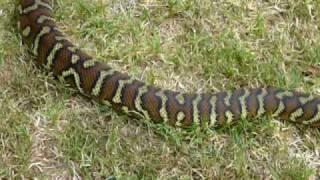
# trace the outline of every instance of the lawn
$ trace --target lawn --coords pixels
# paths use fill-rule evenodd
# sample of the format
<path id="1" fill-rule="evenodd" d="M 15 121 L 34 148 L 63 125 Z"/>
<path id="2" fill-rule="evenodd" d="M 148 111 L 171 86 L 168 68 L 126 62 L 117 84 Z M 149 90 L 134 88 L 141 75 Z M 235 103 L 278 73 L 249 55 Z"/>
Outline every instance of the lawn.
<path id="1" fill-rule="evenodd" d="M 34 65 L 33 58 L 22 44 L 16 25 L 17 18 L 14 11 L 15 1 L 9 0 L 0 0 L 0 178 L 37 179 L 57 178 L 110 179 L 237 179 L 320 179 L 320 131 L 280 121 L 270 118 L 244 119 L 234 125 L 212 130 L 204 129 L 181 130 L 162 124 L 155 124 L 138 119 L 130 118 L 80 95 L 77 91 L 55 80 L 46 72 Z M 91 55 L 117 69 L 145 82 L 161 87 L 186 92 L 215 92 L 243 87 L 256 87 L 269 85 L 302 91 L 320 96 L 320 0 L 273 0 L 267 1 L 243 0 L 166 0 L 55 0 L 53 6 L 57 23 L 64 33 L 75 43 Z"/>

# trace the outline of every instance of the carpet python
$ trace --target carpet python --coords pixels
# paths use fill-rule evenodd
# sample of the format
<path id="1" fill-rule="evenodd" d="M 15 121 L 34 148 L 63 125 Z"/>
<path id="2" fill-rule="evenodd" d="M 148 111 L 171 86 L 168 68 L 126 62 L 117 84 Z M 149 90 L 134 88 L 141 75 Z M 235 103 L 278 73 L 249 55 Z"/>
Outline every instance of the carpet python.
<path id="1" fill-rule="evenodd" d="M 213 94 L 197 94 L 176 92 L 171 90 L 164 90 L 144 83 L 134 79 L 124 73 L 119 72 L 106 64 L 97 61 L 78 48 L 69 41 L 57 27 L 53 17 L 52 0 L 20 0 L 18 6 L 19 14 L 19 27 L 21 34 L 23 43 L 27 45 L 34 56 L 37 64 L 42 66 L 58 78 L 66 81 L 74 85 L 81 93 L 89 96 L 102 103 L 128 113 L 128 115 L 137 114 L 154 122 L 164 122 L 174 126 L 183 127 L 187 127 L 193 124 L 201 126 L 214 127 L 221 125 L 235 122 L 241 118 L 247 118 L 265 116 L 269 116 L 314 127 L 320 127 L 320 97 L 294 91 L 290 91 L 274 87 L 256 88 L 242 88 L 231 91 L 220 92 Z"/>

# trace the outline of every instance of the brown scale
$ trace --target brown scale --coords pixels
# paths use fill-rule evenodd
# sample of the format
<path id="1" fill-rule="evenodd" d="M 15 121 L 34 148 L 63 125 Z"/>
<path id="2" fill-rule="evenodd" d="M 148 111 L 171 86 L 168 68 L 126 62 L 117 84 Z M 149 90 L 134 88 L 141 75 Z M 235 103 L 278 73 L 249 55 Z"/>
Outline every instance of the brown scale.
<path id="1" fill-rule="evenodd" d="M 182 121 L 182 127 L 186 127 L 191 125 L 193 122 L 193 116 L 192 103 L 192 99 L 196 98 L 195 97 L 195 95 L 189 94 L 185 94 L 183 95 L 184 99 L 185 102 L 183 107 L 183 111 L 185 115 L 185 117 Z"/>
<path id="2" fill-rule="evenodd" d="M 216 105 L 217 119 L 218 125 L 221 125 L 225 124 L 226 120 L 225 113 L 228 109 L 227 105 L 225 104 L 224 100 L 227 94 L 226 92 L 219 92 L 221 93 L 217 93 L 216 96 L 217 98 Z"/>
<path id="3" fill-rule="evenodd" d="M 291 114 L 299 108 L 300 108 L 300 103 L 297 97 L 284 97 L 283 100 L 282 100 L 285 106 L 285 107 L 284 111 L 280 114 L 280 118 L 283 119 L 289 119 Z"/>
<path id="4" fill-rule="evenodd" d="M 72 64 L 70 60 L 72 56 L 73 53 L 72 52 L 68 50 L 68 46 L 65 46 L 57 52 L 55 57 L 53 61 L 53 72 L 55 76 L 63 75 L 62 74 L 62 72 L 69 68 Z"/>
<path id="5" fill-rule="evenodd" d="M 310 119 L 313 117 L 314 117 L 315 113 L 317 113 L 317 104 L 319 104 L 320 103 L 320 99 L 318 98 L 308 102 L 302 106 L 304 113 L 298 120 L 298 122 L 302 122 L 303 120 Z"/>
<path id="6" fill-rule="evenodd" d="M 48 56 L 51 50 L 54 46 L 56 41 L 55 40 L 56 35 L 55 32 L 52 32 L 52 29 L 50 33 L 45 35 L 41 37 L 40 41 L 41 47 L 39 47 L 38 51 L 38 55 L 36 59 L 36 62 L 40 65 L 44 64 L 46 63 L 46 59 Z"/>
<path id="7" fill-rule="evenodd" d="M 23 14 L 20 18 L 20 24 L 22 29 L 23 29 L 28 26 L 32 27 L 31 28 L 31 31 L 36 33 L 32 33 L 32 37 L 29 39 L 32 41 L 34 40 L 36 35 L 40 30 L 42 26 L 36 22 L 39 16 L 40 17 L 42 15 L 49 16 L 47 17 L 52 17 L 51 12 L 44 8 L 39 8 L 38 10 L 34 11 L 32 11 L 28 14 Z M 55 23 L 51 21 L 50 22 L 46 22 L 46 25 L 53 27 L 55 26 Z"/>
<path id="8" fill-rule="evenodd" d="M 233 113 L 235 121 L 236 120 L 241 118 L 241 114 L 242 108 L 240 102 L 240 98 L 242 94 L 243 96 L 244 90 L 242 89 L 237 89 L 239 90 L 235 90 L 232 94 L 230 101 L 231 106 L 230 107 L 232 113 Z"/>
<path id="9" fill-rule="evenodd" d="M 201 126 L 205 126 L 205 125 L 209 124 L 210 120 L 210 116 L 211 110 L 210 100 L 212 96 L 209 94 L 203 94 L 201 98 L 201 100 L 198 105 L 198 108 L 200 113 L 199 113 L 201 121 Z"/>
<path id="10" fill-rule="evenodd" d="M 101 100 L 105 100 L 109 102 L 112 102 L 112 100 L 116 92 L 117 88 L 119 84 L 119 80 L 122 80 L 129 79 L 129 77 L 127 75 L 117 72 L 111 75 L 107 76 L 103 82 L 100 93 L 99 99 Z"/>
<path id="11" fill-rule="evenodd" d="M 135 81 L 129 84 L 125 85 L 121 93 L 122 95 L 122 96 L 121 100 L 124 106 L 128 107 L 129 110 L 136 110 L 135 106 L 135 102 L 134 102 L 136 97 L 138 93 L 138 88 L 143 86 L 144 84 L 144 83 L 137 81 Z"/>
<path id="12" fill-rule="evenodd" d="M 38 11 L 25 15 L 21 15 L 20 18 L 20 22 L 19 20 L 21 31 L 25 29 L 26 27 L 30 27 L 31 28 L 31 32 L 28 36 L 23 38 L 23 43 L 27 44 L 29 47 L 32 44 L 36 36 L 36 35 L 40 29 L 38 24 L 34 23 L 35 20 L 33 20 L 39 16 L 35 16 L 40 13 Z M 36 15 L 33 15 L 34 14 Z"/>
<path id="13" fill-rule="evenodd" d="M 160 98 L 156 96 L 156 94 L 159 90 L 160 89 L 150 86 L 147 92 L 143 95 L 142 96 L 142 108 L 143 108 L 148 111 L 148 112 L 153 118 L 154 122 L 162 122 L 162 119 L 159 112 L 161 107 L 161 100 Z"/>
<path id="14" fill-rule="evenodd" d="M 99 72 L 100 72 L 107 69 L 105 65 L 100 63 L 96 63 L 94 67 L 92 67 L 84 69 L 82 66 L 81 60 L 80 63 L 79 63 L 75 65 L 75 69 L 78 73 L 81 78 L 82 82 L 82 87 L 85 93 L 90 94 L 92 89 L 94 86 L 96 81 L 99 77 Z M 82 61 L 85 62 L 86 60 Z"/>
<path id="15" fill-rule="evenodd" d="M 256 89 L 252 89 L 250 90 L 250 94 L 247 98 L 246 101 L 246 105 L 248 113 L 248 117 L 254 117 L 258 114 L 257 113 L 259 107 L 259 103 L 257 97 L 258 94 L 261 89 L 255 88 Z"/>
<path id="16" fill-rule="evenodd" d="M 20 0 L 20 6 L 21 4 L 22 8 L 25 8 L 33 4 L 34 2 L 34 0 Z"/>
<path id="17" fill-rule="evenodd" d="M 178 94 L 177 92 L 169 91 L 165 91 L 165 94 L 168 99 L 166 105 L 167 113 L 168 111 L 169 124 L 174 125 L 176 122 L 177 116 L 180 111 L 184 112 L 185 113 L 183 105 L 179 104 L 176 98 L 176 97 Z"/>
<path id="18" fill-rule="evenodd" d="M 272 88 L 268 88 L 270 87 L 266 88 L 266 89 L 268 93 L 265 97 L 264 100 L 264 105 L 266 112 L 267 115 L 272 115 L 272 113 L 276 111 L 279 104 L 279 100 L 275 97 L 276 89 Z"/>
<path id="19" fill-rule="evenodd" d="M 284 90 L 272 87 L 266 87 L 267 94 L 263 100 L 263 104 L 259 104 L 257 96 L 261 93 L 261 88 L 251 89 L 249 95 L 245 100 L 245 106 L 241 108 L 240 98 L 245 94 L 243 89 L 233 91 L 230 100 L 230 107 L 225 102 L 226 92 L 220 92 L 214 95 L 217 99 L 216 104 L 217 123 L 220 125 L 225 123 L 227 116 L 224 114 L 228 111 L 232 112 L 233 122 L 241 117 L 241 112 L 246 108 L 249 117 L 256 117 L 260 105 L 263 105 L 267 115 L 270 115 L 278 109 L 280 102 L 283 102 L 285 108 L 279 115 L 281 119 L 289 119 L 291 114 L 299 108 L 303 109 L 303 115 L 297 118 L 297 122 L 305 122 L 315 117 L 319 114 L 317 106 L 320 104 L 320 98 L 318 97 L 303 104 L 298 99 L 302 97 L 306 98 L 307 94 L 293 92 L 293 97 L 284 96 L 281 100 L 276 96 Z M 80 50 L 72 52 L 67 48 L 73 46 L 68 40 L 63 39 L 58 42 L 63 44 L 63 48 L 57 51 L 53 61 L 52 70 L 55 76 L 61 75 L 63 71 L 65 71 L 72 67 L 80 75 L 81 87 L 85 93 L 90 94 L 92 89 L 100 76 L 101 71 L 110 69 L 110 67 L 101 63 L 97 63 L 93 66 L 88 68 L 83 68 L 83 62 L 92 58 Z M 52 20 L 46 20 L 41 24 L 37 24 L 37 19 L 42 15 L 52 17 L 51 10 L 40 5 L 38 8 L 20 16 L 20 26 L 23 30 L 28 26 L 32 29 L 28 37 L 23 37 L 24 42 L 31 46 L 35 40 L 37 34 L 41 31 L 42 27 L 47 26 L 51 27 L 51 32 L 42 36 L 40 42 L 37 60 L 39 64 L 44 64 L 49 52 L 57 41 L 55 38 L 63 34 L 53 29 L 56 25 Z M 178 93 L 171 91 L 165 91 L 167 99 L 166 108 L 169 118 L 169 123 L 174 125 L 177 120 L 177 112 L 183 111 L 185 116 L 182 122 L 183 126 L 189 126 L 193 121 L 193 107 L 192 103 L 196 96 L 192 94 L 184 94 L 184 104 L 182 105 L 177 102 L 176 96 Z M 162 103 L 160 98 L 156 94 L 160 89 L 150 86 L 147 92 L 142 95 L 142 106 L 156 123 L 161 121 L 160 111 Z M 107 100 L 111 103 L 120 82 L 118 81 L 130 78 L 125 74 L 117 72 L 106 77 L 103 81 L 99 96 L 99 100 Z M 138 81 L 133 81 L 132 83 L 124 86 L 121 93 L 121 103 L 113 106 L 126 105 L 130 111 L 136 108 L 134 103 L 137 94 L 138 88 L 145 84 Z M 197 106 L 201 123 L 208 121 L 211 114 L 211 109 L 210 100 L 211 96 L 208 94 L 203 94 Z M 21 0 L 20 3 L 24 9 L 33 5 L 35 1 L 31 0 Z M 72 55 L 77 55 L 81 58 L 76 64 L 71 64 Z M 320 121 L 318 120 L 310 126 L 320 126 Z M 51 0 L 42 0 L 50 5 Z"/>

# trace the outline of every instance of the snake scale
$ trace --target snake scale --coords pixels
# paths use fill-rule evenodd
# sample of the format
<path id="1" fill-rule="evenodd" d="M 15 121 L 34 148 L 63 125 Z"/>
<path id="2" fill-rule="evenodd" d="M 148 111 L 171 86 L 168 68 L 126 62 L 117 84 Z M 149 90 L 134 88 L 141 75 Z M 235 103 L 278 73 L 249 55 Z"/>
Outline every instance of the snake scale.
<path id="1" fill-rule="evenodd" d="M 201 94 L 183 93 L 170 90 L 166 90 L 146 84 L 118 71 L 88 55 L 69 41 L 58 28 L 53 17 L 52 0 L 20 0 L 18 6 L 19 14 L 19 27 L 23 41 L 35 57 L 37 64 L 44 67 L 56 77 L 75 86 L 81 93 L 91 97 L 102 103 L 124 112 L 128 113 L 128 115 L 137 114 L 156 123 L 161 122 L 180 127 L 187 127 L 191 125 L 214 127 L 235 122 L 242 118 L 254 118 L 262 116 L 270 116 L 279 119 L 302 124 L 312 127 L 320 128 L 320 97 L 294 91 L 285 90 L 280 88 L 271 87 L 257 88 L 242 88 L 231 91 L 218 92 L 214 94 L 205 93 Z"/>

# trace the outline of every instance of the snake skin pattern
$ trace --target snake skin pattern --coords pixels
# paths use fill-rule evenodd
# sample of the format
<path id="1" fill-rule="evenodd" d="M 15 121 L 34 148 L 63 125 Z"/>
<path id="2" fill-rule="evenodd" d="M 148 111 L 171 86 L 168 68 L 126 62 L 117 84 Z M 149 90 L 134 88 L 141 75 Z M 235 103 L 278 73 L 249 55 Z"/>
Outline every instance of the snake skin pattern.
<path id="1" fill-rule="evenodd" d="M 97 61 L 75 46 L 68 40 L 65 37 L 57 27 L 53 18 L 53 12 L 51 4 L 52 0 L 20 0 L 18 7 L 20 19 L 18 24 L 24 44 L 27 44 L 32 53 L 35 57 L 37 64 L 44 67 L 56 77 L 72 84 L 83 94 L 90 96 L 100 102 L 132 115 L 136 114 L 154 122 L 164 122 L 174 126 L 183 127 L 187 127 L 193 124 L 201 126 L 212 127 L 235 122 L 241 118 L 247 118 L 265 116 L 271 116 L 276 118 L 306 125 L 313 127 L 320 127 L 320 98 L 310 95 L 293 91 L 289 91 L 278 88 L 271 87 L 261 88 L 243 88 L 232 91 L 220 92 L 213 94 L 196 94 L 182 93 L 169 90 L 165 90 L 152 86 L 147 85 L 140 81 L 133 79 L 126 74 L 117 71 L 104 64 Z"/>

